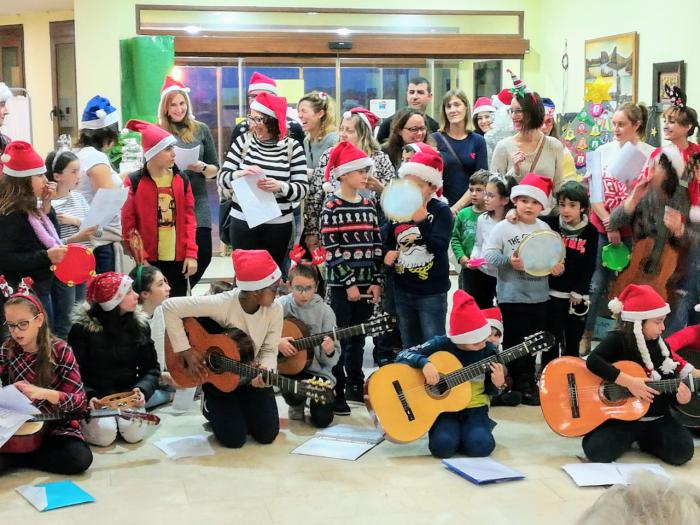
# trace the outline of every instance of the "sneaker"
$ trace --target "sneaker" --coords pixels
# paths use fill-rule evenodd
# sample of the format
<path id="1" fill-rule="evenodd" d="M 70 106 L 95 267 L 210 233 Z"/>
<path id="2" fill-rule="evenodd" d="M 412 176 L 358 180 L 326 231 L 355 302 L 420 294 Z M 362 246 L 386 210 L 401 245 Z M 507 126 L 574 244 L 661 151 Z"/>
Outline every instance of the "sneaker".
<path id="1" fill-rule="evenodd" d="M 364 405 L 364 395 L 363 386 L 359 384 L 347 384 L 345 388 L 345 398 L 348 403 L 356 404 L 360 404 Z"/>
<path id="2" fill-rule="evenodd" d="M 305 407 L 304 404 L 293 406 L 288 406 L 288 418 L 291 420 L 304 420 L 304 411 Z"/>
<path id="3" fill-rule="evenodd" d="M 592 338 L 593 334 L 592 331 L 585 331 L 580 341 L 579 346 L 579 356 L 583 357 L 588 355 L 591 350 Z"/>
<path id="4" fill-rule="evenodd" d="M 536 385 L 527 385 L 522 388 L 520 392 L 522 397 L 522 404 L 529 406 L 540 406 L 540 401 L 539 390 Z"/>
<path id="5" fill-rule="evenodd" d="M 347 416 L 351 414 L 351 410 L 344 397 L 340 396 L 336 396 L 333 402 L 332 408 L 335 415 L 342 416 Z"/>

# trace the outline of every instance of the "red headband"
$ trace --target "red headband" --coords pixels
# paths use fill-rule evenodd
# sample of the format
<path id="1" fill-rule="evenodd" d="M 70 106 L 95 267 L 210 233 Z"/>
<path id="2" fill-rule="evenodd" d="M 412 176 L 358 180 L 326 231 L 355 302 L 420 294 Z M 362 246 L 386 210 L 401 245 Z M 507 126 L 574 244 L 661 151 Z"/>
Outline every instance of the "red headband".
<path id="1" fill-rule="evenodd" d="M 31 287 L 33 284 L 33 280 L 29 277 L 22 278 L 18 287 L 18 291 L 15 293 L 7 281 L 4 276 L 0 275 L 0 292 L 4 297 L 9 299 L 16 298 L 22 298 L 31 302 L 37 309 L 39 313 L 45 313 L 41 303 L 31 292 Z"/>

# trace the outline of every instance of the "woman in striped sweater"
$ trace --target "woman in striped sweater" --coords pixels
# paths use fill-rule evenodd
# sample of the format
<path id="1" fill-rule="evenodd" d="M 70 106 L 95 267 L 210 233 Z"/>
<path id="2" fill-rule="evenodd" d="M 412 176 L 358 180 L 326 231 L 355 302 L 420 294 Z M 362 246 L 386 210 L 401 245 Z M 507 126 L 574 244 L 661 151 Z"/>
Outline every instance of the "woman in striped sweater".
<path id="1" fill-rule="evenodd" d="M 307 166 L 303 147 L 295 140 L 286 136 L 286 99 L 262 92 L 251 105 L 248 118 L 250 130 L 233 141 L 218 176 L 218 185 L 225 194 L 230 194 L 232 203 L 230 233 L 233 249 L 260 249 L 268 251 L 278 265 L 282 268 L 288 244 L 292 234 L 293 213 L 307 193 Z M 274 194 L 282 215 L 251 228 L 231 183 L 242 175 L 259 178 L 256 185 L 260 189 Z"/>

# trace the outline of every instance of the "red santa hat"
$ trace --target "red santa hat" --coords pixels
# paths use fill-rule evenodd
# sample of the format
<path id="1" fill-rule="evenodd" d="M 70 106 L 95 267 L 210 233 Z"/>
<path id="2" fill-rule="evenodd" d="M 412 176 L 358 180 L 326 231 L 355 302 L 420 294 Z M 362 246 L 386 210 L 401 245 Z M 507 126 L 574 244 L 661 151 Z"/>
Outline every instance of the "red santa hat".
<path id="1" fill-rule="evenodd" d="M 263 74 L 254 71 L 249 84 L 247 93 L 249 94 L 253 91 L 262 91 L 267 92 L 273 94 L 277 94 L 277 86 L 275 80 Z"/>
<path id="2" fill-rule="evenodd" d="M 267 250 L 249 250 L 235 249 L 232 254 L 233 265 L 235 274 L 237 287 L 241 290 L 246 291 L 258 291 L 270 286 L 280 279 L 282 275 L 280 269 Z"/>
<path id="3" fill-rule="evenodd" d="M 366 155 L 366 153 L 352 144 L 346 141 L 340 142 L 330 150 L 329 160 L 325 170 L 323 188 L 328 193 L 333 192 L 334 184 L 341 176 L 350 172 L 366 168 L 372 168 L 374 164 L 373 160 Z"/>
<path id="4" fill-rule="evenodd" d="M 450 316 L 449 339 L 456 344 L 475 344 L 485 341 L 491 334 L 491 328 L 486 318 L 475 302 L 472 296 L 462 290 L 457 290 L 453 296 L 453 304 Z"/>
<path id="5" fill-rule="evenodd" d="M 503 106 L 510 106 L 512 101 L 513 95 L 508 88 L 503 88 L 498 94 L 493 97 L 494 106 L 498 106 L 499 104 Z"/>
<path id="6" fill-rule="evenodd" d="M 479 97 L 474 104 L 472 115 L 473 116 L 483 112 L 495 112 L 496 110 L 492 103 L 492 99 L 488 97 Z"/>
<path id="7" fill-rule="evenodd" d="M 192 110 L 192 104 L 189 95 L 190 89 L 181 82 L 170 76 L 166 76 L 162 87 L 160 97 L 159 118 L 162 113 L 164 113 L 163 108 L 167 95 L 172 92 L 178 92 L 182 93 L 186 100 L 188 111 L 188 115 L 191 119 L 195 119 Z"/>
<path id="8" fill-rule="evenodd" d="M 413 234 L 419 234 L 420 232 L 418 228 L 415 224 L 409 223 L 404 223 L 396 226 L 394 231 L 395 237 L 397 242 L 399 242 L 407 236 Z"/>
<path id="9" fill-rule="evenodd" d="M 149 161 L 159 153 L 168 147 L 176 143 L 175 137 L 157 125 L 143 121 L 134 119 L 127 122 L 126 128 L 132 131 L 141 133 L 141 141 L 144 152 L 145 161 Z"/>
<path id="10" fill-rule="evenodd" d="M 287 126 L 286 116 L 287 112 L 287 101 L 285 97 L 279 97 L 269 93 L 263 92 L 257 96 L 255 100 L 251 104 L 249 108 L 276 119 L 278 123 L 278 127 L 280 135 L 279 138 L 280 142 L 285 137 Z"/>
<path id="11" fill-rule="evenodd" d="M 128 275 L 111 272 L 96 275 L 88 284 L 86 296 L 87 302 L 91 304 L 98 303 L 104 311 L 111 311 L 118 306 L 131 290 L 133 281 Z"/>
<path id="12" fill-rule="evenodd" d="M 433 147 L 423 142 L 417 142 L 405 145 L 405 147 L 412 149 L 416 153 L 421 152 L 430 153 L 436 150 Z"/>
<path id="13" fill-rule="evenodd" d="M 399 177 L 403 178 L 408 175 L 414 175 L 434 186 L 439 189 L 443 184 L 442 174 L 443 170 L 443 162 L 439 153 L 431 147 L 428 151 L 429 145 L 427 147 L 413 155 L 410 160 L 402 164 L 398 172 Z"/>
<path id="14" fill-rule="evenodd" d="M 504 333 L 503 322 L 501 313 L 500 308 L 496 307 L 491 307 L 493 308 L 483 309 L 482 312 L 486 318 L 492 328 L 496 328 L 502 336 Z"/>
<path id="15" fill-rule="evenodd" d="M 372 133 L 380 120 L 380 118 L 370 111 L 365 108 L 361 107 L 355 107 L 343 113 L 343 119 L 349 119 L 355 115 L 359 117 L 361 121 L 365 123 L 369 128 Z"/>
<path id="16" fill-rule="evenodd" d="M 642 321 L 661 317 L 670 313 L 669 304 L 649 285 L 630 284 L 623 290 L 621 294 L 610 301 L 608 305 L 611 312 L 620 316 L 621 320 L 634 323 L 633 329 L 638 349 L 647 370 L 656 381 L 662 377 L 654 369 L 642 330 Z M 659 344 L 664 360 L 660 369 L 668 375 L 674 371 L 678 363 L 670 358 L 670 353 L 662 338 L 659 338 Z"/>
<path id="17" fill-rule="evenodd" d="M 514 203 L 517 196 L 523 196 L 529 197 L 539 202 L 544 208 L 548 208 L 553 184 L 550 178 L 538 175 L 534 173 L 528 173 L 511 191 L 511 199 Z"/>
<path id="18" fill-rule="evenodd" d="M 3 164 L 3 173 L 9 176 L 21 178 L 44 174 L 47 170 L 44 162 L 40 155 L 34 150 L 31 144 L 23 141 L 12 141 L 6 147 L 4 153 L 0 156 L 0 160 Z"/>

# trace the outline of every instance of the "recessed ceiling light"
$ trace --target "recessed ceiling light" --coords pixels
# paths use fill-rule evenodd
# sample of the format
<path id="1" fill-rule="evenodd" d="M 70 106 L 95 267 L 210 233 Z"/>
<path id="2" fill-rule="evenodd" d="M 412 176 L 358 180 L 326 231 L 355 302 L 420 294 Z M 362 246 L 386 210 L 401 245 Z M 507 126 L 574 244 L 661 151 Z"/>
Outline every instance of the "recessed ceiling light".
<path id="1" fill-rule="evenodd" d="M 340 28 L 336 30 L 336 32 L 337 34 L 343 36 L 347 36 L 351 34 L 351 30 L 347 28 Z"/>
<path id="2" fill-rule="evenodd" d="M 190 34 L 197 34 L 201 32 L 201 28 L 198 26 L 191 25 L 183 27 L 184 31 Z"/>

